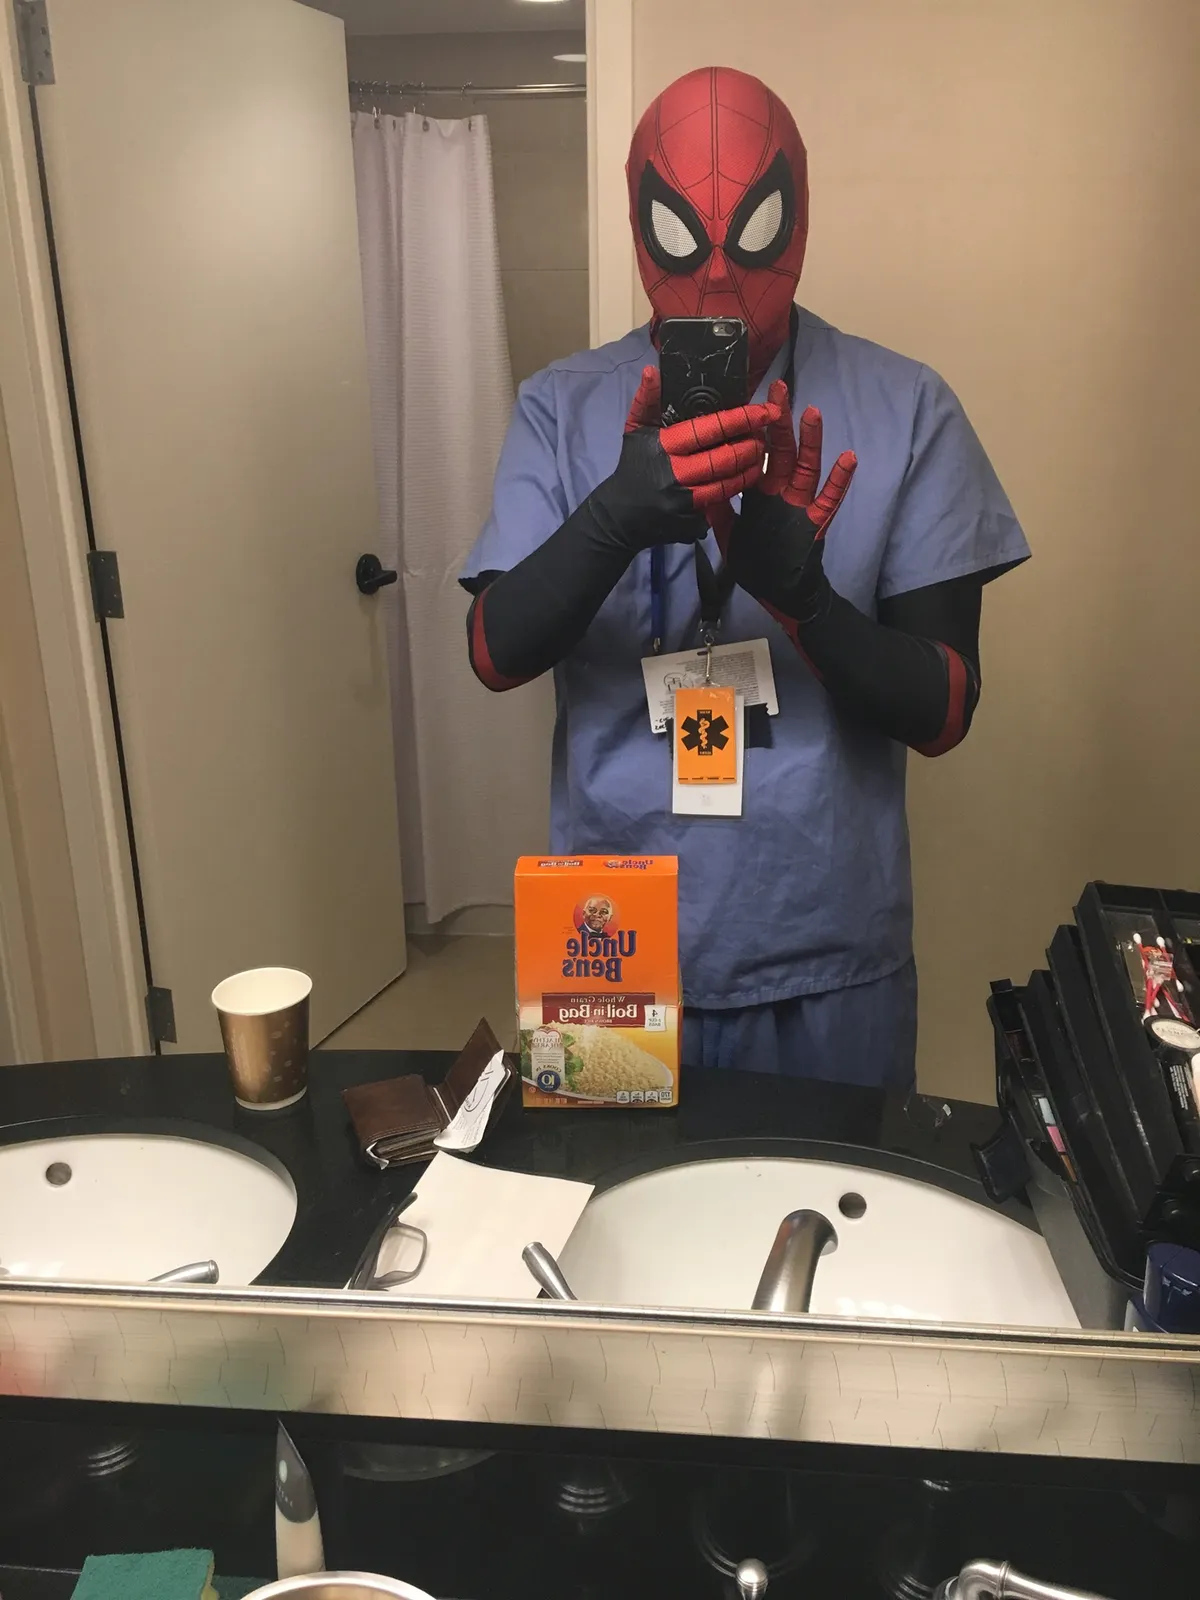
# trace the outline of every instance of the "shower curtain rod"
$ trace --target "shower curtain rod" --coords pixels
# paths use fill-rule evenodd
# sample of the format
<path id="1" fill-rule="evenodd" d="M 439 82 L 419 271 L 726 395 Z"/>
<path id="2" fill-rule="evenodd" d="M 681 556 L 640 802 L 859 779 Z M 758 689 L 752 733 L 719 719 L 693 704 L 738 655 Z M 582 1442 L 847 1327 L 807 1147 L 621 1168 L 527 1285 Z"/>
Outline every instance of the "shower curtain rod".
<path id="1" fill-rule="evenodd" d="M 514 85 L 476 85 L 469 82 L 461 85 L 442 85 L 414 82 L 396 82 L 352 80 L 349 85 L 351 95 L 389 97 L 420 98 L 430 96 L 456 96 L 461 98 L 492 99 L 523 97 L 577 97 L 586 95 L 586 85 L 582 83 L 534 83 Z"/>

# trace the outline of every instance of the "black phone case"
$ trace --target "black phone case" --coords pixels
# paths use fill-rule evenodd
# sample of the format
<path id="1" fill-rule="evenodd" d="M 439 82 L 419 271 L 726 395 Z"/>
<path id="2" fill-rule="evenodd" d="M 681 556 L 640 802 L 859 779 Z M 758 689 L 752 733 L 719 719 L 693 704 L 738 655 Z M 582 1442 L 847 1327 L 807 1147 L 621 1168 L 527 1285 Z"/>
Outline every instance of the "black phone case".
<path id="1" fill-rule="evenodd" d="M 663 425 L 746 404 L 748 397 L 749 350 L 746 326 L 735 318 L 681 318 L 664 320 L 659 329 L 659 353 L 662 390 L 661 413 Z"/>

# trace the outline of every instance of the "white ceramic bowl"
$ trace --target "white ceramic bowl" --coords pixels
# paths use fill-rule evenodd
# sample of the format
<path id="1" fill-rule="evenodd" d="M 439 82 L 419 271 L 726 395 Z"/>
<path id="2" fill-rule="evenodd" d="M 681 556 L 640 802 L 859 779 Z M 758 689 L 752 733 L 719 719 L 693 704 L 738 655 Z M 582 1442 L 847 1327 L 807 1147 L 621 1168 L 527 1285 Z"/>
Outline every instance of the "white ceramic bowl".
<path id="1" fill-rule="evenodd" d="M 301 1600 L 432 1600 L 428 1593 L 402 1581 L 366 1573 L 343 1572 L 316 1574 L 285 1579 L 254 1591 L 245 1600 L 291 1600 L 295 1596 Z"/>

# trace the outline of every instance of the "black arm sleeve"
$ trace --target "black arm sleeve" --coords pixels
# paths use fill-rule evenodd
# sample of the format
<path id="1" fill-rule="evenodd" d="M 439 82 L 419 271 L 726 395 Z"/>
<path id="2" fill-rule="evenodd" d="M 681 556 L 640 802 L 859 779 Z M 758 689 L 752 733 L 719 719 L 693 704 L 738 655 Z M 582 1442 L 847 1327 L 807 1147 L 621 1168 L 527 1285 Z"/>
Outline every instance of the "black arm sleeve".
<path id="1" fill-rule="evenodd" d="M 589 498 L 540 546 L 509 571 L 497 575 L 476 593 L 467 617 L 468 645 L 472 668 L 484 686 L 497 691 L 515 687 L 553 668 L 580 641 L 601 605 L 630 564 L 634 552 L 605 515 L 598 515 Z"/>
<path id="2" fill-rule="evenodd" d="M 827 600 L 813 619 L 795 626 L 794 639 L 840 710 L 855 721 L 928 755 L 939 755 L 959 744 L 967 733 L 980 692 L 979 635 L 982 589 L 989 572 L 939 582 L 880 602 L 877 621 L 865 616 L 822 581 Z"/>

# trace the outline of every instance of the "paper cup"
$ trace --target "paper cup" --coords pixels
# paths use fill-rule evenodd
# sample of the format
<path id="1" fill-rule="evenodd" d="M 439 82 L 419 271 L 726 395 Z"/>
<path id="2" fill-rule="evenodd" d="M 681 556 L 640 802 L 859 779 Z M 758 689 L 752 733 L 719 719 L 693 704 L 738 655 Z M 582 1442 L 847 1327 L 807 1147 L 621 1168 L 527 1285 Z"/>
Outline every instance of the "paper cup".
<path id="1" fill-rule="evenodd" d="M 245 971 L 226 978 L 212 992 L 212 1002 L 218 1013 L 236 1102 L 250 1110 L 274 1110 L 296 1103 L 306 1093 L 311 977 L 294 969 L 269 967 Z"/>

